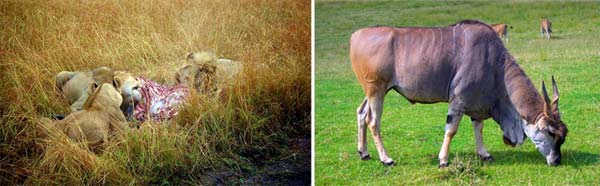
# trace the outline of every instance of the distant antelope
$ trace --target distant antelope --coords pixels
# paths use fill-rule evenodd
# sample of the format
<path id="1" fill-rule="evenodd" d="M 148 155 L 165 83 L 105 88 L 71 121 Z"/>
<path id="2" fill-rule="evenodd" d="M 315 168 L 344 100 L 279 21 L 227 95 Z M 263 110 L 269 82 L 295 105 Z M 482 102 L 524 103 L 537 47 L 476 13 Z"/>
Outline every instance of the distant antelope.
<path id="1" fill-rule="evenodd" d="M 550 20 L 548 19 L 542 19 L 541 24 L 541 36 L 543 39 L 545 33 L 546 35 L 546 37 L 548 41 L 551 37 L 552 29 L 552 24 Z"/>
<path id="2" fill-rule="evenodd" d="M 366 142 L 366 129 L 370 129 L 381 162 L 385 165 L 394 165 L 394 161 L 387 154 L 381 138 L 380 128 L 384 99 L 388 91 L 393 90 L 399 93 L 411 103 L 427 103 L 448 102 L 448 106 L 444 138 L 439 155 L 439 168 L 448 166 L 449 144 L 456 133 L 463 114 L 471 117 L 476 141 L 476 152 L 483 161 L 493 160 L 483 144 L 482 129 L 484 119 L 493 118 L 499 125 L 503 132 L 503 139 L 505 143 L 512 146 L 522 143 L 528 136 L 550 166 L 560 164 L 561 156 L 560 148 L 566 138 L 567 132 L 566 125 L 562 122 L 558 108 L 558 88 L 552 77 L 553 97 L 551 101 L 542 82 L 542 94 L 538 93 L 530 80 L 509 53 L 490 26 L 478 21 L 466 20 L 450 26 L 426 28 L 406 27 L 398 28 L 385 26 L 364 28 L 353 33 L 350 39 L 350 56 L 353 70 L 366 96 L 357 110 L 358 134 L 358 153 L 361 159 L 366 160 L 370 159 Z"/>
<path id="3" fill-rule="evenodd" d="M 504 39 L 508 44 L 509 38 L 509 36 L 507 30 L 508 28 L 512 29 L 514 27 L 510 26 L 510 28 L 508 25 L 501 23 L 497 24 L 492 24 L 491 26 L 497 34 L 499 38 Z"/>

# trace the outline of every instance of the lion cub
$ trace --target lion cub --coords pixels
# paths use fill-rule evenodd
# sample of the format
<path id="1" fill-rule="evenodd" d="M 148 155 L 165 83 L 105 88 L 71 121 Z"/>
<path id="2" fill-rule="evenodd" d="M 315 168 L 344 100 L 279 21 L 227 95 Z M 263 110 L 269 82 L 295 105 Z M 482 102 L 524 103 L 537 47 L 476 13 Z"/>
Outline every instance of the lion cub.
<path id="1" fill-rule="evenodd" d="M 83 105 L 81 110 L 74 112 L 62 120 L 56 121 L 54 126 L 66 133 L 70 138 L 79 141 L 86 141 L 91 148 L 94 149 L 104 144 L 111 137 L 119 134 L 128 129 L 125 117 L 119 108 L 123 99 L 120 94 L 111 84 L 105 83 L 98 87 L 96 83 L 91 83 L 88 88 L 90 93 L 86 101 Z"/>

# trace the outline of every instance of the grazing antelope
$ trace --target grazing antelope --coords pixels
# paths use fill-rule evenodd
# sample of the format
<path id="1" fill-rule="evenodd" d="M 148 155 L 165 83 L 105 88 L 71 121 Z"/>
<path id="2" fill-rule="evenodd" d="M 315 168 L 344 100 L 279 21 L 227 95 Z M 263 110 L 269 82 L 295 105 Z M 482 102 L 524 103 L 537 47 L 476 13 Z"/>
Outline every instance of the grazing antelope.
<path id="1" fill-rule="evenodd" d="M 541 24 L 541 37 L 543 38 L 545 34 L 547 40 L 549 40 L 551 38 L 552 28 L 551 29 L 552 24 L 550 20 L 548 19 L 542 19 Z"/>
<path id="2" fill-rule="evenodd" d="M 499 24 L 492 24 L 491 26 L 493 29 L 497 34 L 499 38 L 504 39 L 508 44 L 509 38 L 509 36 L 507 30 L 508 28 L 512 29 L 514 27 L 510 26 L 510 28 L 508 25 L 501 23 Z"/>
<path id="3" fill-rule="evenodd" d="M 444 140 L 439 153 L 439 168 L 448 166 L 448 157 L 451 140 L 456 133 L 463 114 L 470 116 L 473 125 L 477 147 L 476 152 L 484 160 L 493 160 L 483 143 L 482 131 L 484 119 L 492 118 L 502 127 L 504 143 L 513 146 L 523 143 L 525 136 L 529 137 L 546 159 L 549 165 L 556 165 L 560 163 L 561 157 L 560 148 L 567 136 L 567 128 L 561 119 L 558 110 L 558 89 L 553 77 L 552 82 L 554 96 L 551 102 L 542 83 L 543 96 L 539 94 L 530 80 L 509 53 L 490 26 L 478 21 L 467 20 L 445 27 L 421 28 L 396 28 L 383 26 L 364 28 L 353 33 L 350 40 L 350 56 L 353 70 L 366 96 L 357 110 L 358 132 L 358 152 L 362 160 L 370 159 L 366 143 L 366 127 L 370 128 L 381 162 L 385 165 L 394 165 L 393 159 L 388 156 L 381 138 L 380 127 L 384 98 L 389 90 L 395 90 L 411 103 L 430 103 L 445 102 L 449 103 L 446 121 Z"/>

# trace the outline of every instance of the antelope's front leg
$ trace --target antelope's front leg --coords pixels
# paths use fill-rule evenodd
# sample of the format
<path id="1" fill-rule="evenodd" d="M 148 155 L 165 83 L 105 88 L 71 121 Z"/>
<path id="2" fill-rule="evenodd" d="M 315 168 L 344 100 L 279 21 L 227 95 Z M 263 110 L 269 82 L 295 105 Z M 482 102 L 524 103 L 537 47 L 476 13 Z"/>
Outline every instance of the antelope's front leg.
<path id="1" fill-rule="evenodd" d="M 481 121 L 476 120 L 472 119 L 472 122 L 474 130 L 474 137 L 475 135 L 477 150 L 476 148 L 477 153 L 482 160 L 485 161 L 493 161 L 493 159 L 491 155 L 488 152 L 483 142 L 482 132 L 483 126 L 483 122 Z"/>
<path id="2" fill-rule="evenodd" d="M 441 149 L 439 153 L 439 168 L 443 168 L 448 166 L 448 157 L 450 144 L 453 137 L 456 133 L 463 114 L 451 111 L 448 112 L 446 123 L 444 140 Z"/>

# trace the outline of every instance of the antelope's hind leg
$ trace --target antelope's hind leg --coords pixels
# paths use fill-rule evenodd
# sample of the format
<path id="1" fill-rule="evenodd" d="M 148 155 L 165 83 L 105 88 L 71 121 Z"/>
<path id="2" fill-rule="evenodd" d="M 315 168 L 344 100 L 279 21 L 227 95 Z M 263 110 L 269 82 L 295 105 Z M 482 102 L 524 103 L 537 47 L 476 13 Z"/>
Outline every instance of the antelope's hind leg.
<path id="1" fill-rule="evenodd" d="M 369 119 L 370 111 L 370 107 L 368 103 L 368 100 L 365 98 L 357 110 L 358 133 L 358 153 L 361 160 L 370 160 L 370 156 L 367 149 L 366 136 L 367 124 L 370 118 Z"/>
<path id="2" fill-rule="evenodd" d="M 370 113 L 368 116 L 368 126 L 371 131 L 372 136 L 374 140 L 379 156 L 381 162 L 386 166 L 391 166 L 396 165 L 392 158 L 389 158 L 385 150 L 381 137 L 380 125 L 383 108 L 384 97 L 387 91 L 384 90 L 372 89 L 367 95 L 367 102 L 370 108 Z"/>

